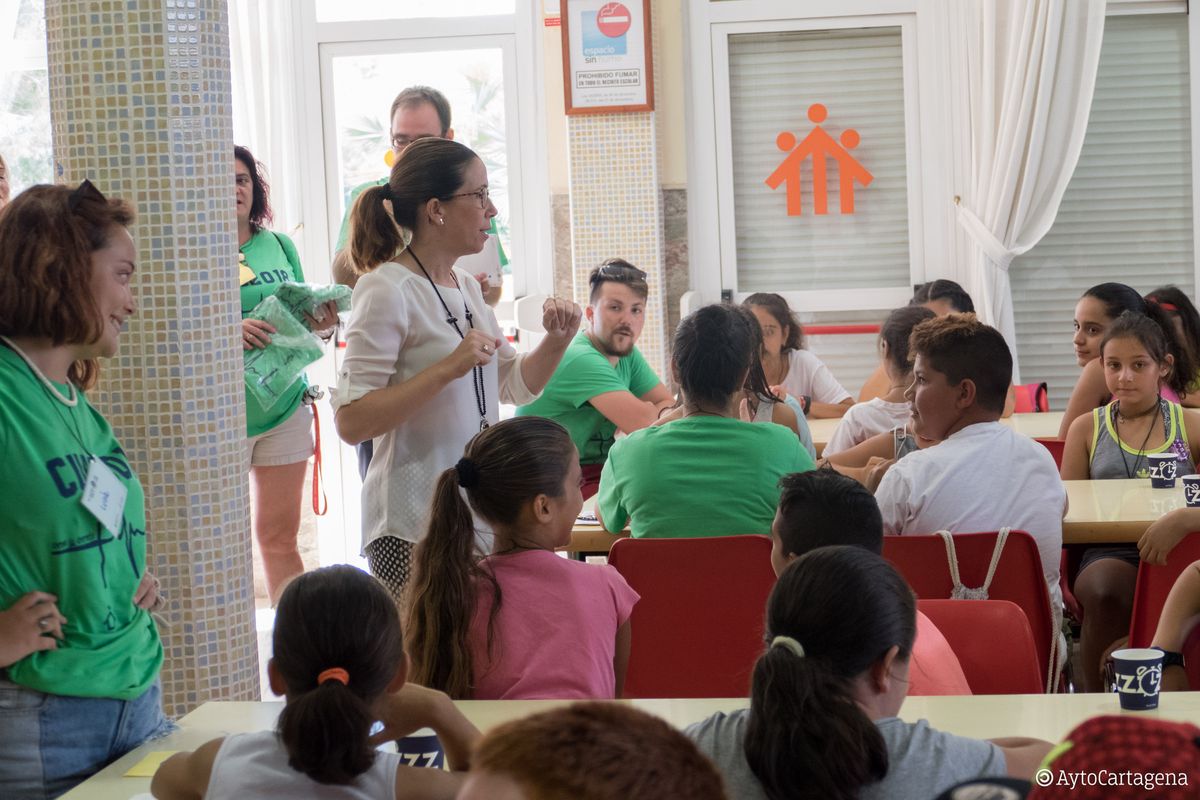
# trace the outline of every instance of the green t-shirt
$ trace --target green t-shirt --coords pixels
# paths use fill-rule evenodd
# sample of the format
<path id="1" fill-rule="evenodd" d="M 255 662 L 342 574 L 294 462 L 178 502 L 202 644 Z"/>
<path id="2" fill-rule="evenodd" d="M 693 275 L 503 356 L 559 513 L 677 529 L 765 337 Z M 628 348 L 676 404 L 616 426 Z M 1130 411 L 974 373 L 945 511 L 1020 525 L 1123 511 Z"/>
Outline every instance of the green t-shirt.
<path id="1" fill-rule="evenodd" d="M 339 232 L 335 252 L 343 250 L 348 245 L 349 230 L 351 213 L 354 204 L 360 194 L 369 188 L 386 184 L 389 179 L 385 177 L 380 180 L 364 183 L 353 188 L 350 194 Z M 500 266 L 506 266 L 509 261 L 498 238 L 496 242 Z M 498 232 L 494 216 L 490 221 L 489 233 L 495 237 Z"/>
<path id="2" fill-rule="evenodd" d="M 7 668 L 9 680 L 34 690 L 61 695 L 131 700 L 143 694 L 158 676 L 164 653 L 155 623 L 148 612 L 133 605 L 133 597 L 146 565 L 146 526 L 143 489 L 106 420 L 80 395 L 76 406 L 68 407 L 57 401 L 15 352 L 0 344 L 0 485 L 6 487 L 6 501 L 0 505 L 0 608 L 5 609 L 30 591 L 41 590 L 57 595 L 57 606 L 68 621 L 57 649 L 33 653 Z M 92 455 L 100 458 L 128 489 L 120 535 L 113 537 L 80 502 Z M 67 385 L 56 385 L 65 397 L 70 395 Z"/>
<path id="3" fill-rule="evenodd" d="M 567 429 L 580 455 L 580 464 L 598 464 L 604 462 L 614 441 L 616 426 L 591 405 L 590 400 L 597 395 L 615 391 L 628 391 L 640 398 L 660 384 L 660 380 L 636 348 L 628 355 L 620 358 L 615 366 L 593 345 L 586 332 L 580 332 L 570 344 L 540 397 L 532 403 L 519 407 L 515 413 L 519 416 L 540 416 L 556 420 Z"/>
<path id="4" fill-rule="evenodd" d="M 726 417 L 693 416 L 634 432 L 613 445 L 602 471 L 596 507 L 606 527 L 613 531 L 629 519 L 632 537 L 687 537 L 769 533 L 781 493 L 777 483 L 782 475 L 814 469 L 814 463 L 792 430 L 772 423 L 752 423 Z"/>
<path id="5" fill-rule="evenodd" d="M 240 249 L 246 264 L 255 274 L 256 278 L 240 287 L 241 310 L 243 318 L 264 299 L 275 294 L 281 284 L 287 282 L 305 282 L 296 247 L 288 236 L 261 229 Z M 272 429 L 287 420 L 301 402 L 308 383 L 302 376 L 269 409 L 265 409 L 250 391 L 246 388 L 247 437 L 254 437 Z"/>

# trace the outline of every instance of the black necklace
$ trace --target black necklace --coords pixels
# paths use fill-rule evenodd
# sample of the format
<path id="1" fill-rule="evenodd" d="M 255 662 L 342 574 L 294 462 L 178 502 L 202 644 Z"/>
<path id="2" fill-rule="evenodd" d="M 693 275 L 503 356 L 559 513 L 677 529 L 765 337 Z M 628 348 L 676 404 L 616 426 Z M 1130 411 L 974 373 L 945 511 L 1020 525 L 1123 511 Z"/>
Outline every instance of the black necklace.
<path id="1" fill-rule="evenodd" d="M 487 416 L 486 390 L 483 375 L 483 367 L 477 364 L 472 370 L 473 382 L 477 408 L 480 418 L 479 430 L 481 431 L 489 427 Z M 439 300 L 446 314 L 446 320 L 458 334 L 461 339 L 465 339 L 465 335 L 459 325 L 458 320 L 450 310 L 445 300 L 437 286 L 415 252 L 409 247 L 408 251 L 426 278 Z M 473 329 L 473 316 L 465 300 L 465 296 L 458 285 L 457 278 L 451 273 L 452 278 L 463 297 L 465 319 L 469 329 Z"/>
<path id="2" fill-rule="evenodd" d="M 1120 430 L 1117 431 L 1117 444 L 1122 460 L 1123 465 L 1128 479 L 1136 476 L 1139 463 L 1145 454 L 1145 449 L 1150 435 L 1154 429 L 1154 422 L 1152 421 L 1148 428 L 1142 443 L 1136 455 L 1131 469 L 1126 459 L 1124 444 L 1120 436 Z M 1127 418 L 1121 413 L 1119 400 L 1113 404 L 1113 415 L 1116 420 L 1127 421 L 1145 416 L 1154 411 L 1161 410 L 1161 395 L 1155 404 L 1149 410 Z"/>

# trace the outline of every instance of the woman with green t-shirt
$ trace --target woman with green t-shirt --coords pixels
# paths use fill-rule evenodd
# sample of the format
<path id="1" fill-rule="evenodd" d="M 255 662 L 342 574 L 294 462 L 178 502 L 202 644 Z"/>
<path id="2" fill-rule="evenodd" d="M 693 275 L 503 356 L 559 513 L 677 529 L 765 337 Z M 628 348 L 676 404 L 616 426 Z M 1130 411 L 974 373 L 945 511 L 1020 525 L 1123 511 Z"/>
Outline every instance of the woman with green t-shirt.
<path id="1" fill-rule="evenodd" d="M 792 429 L 770 422 L 759 424 L 739 418 L 739 406 L 744 407 L 744 388 L 759 338 L 754 319 L 731 305 L 709 305 L 694 312 L 679 324 L 672 345 L 672 373 L 680 388 L 681 407 L 669 421 L 634 432 L 613 444 L 602 471 L 595 508 L 604 528 L 617 533 L 628 523 L 633 537 L 687 537 L 769 533 L 780 495 L 778 480 L 785 474 L 813 469 L 814 463 Z"/>
<path id="2" fill-rule="evenodd" d="M 19 195 L 0 216 L 0 453 L 0 479 L 8 502 L 0 503 L 0 797 L 56 797 L 113 760 L 171 726 L 162 715 L 159 674 L 164 652 L 150 610 L 162 604 L 157 581 L 146 569 L 146 519 L 142 487 L 112 429 L 83 393 L 96 382 L 98 358 L 115 356 L 124 322 L 136 311 L 131 286 L 137 252 L 127 229 L 134 216 L 131 207 L 118 199 L 107 200 L 87 180 L 77 189 L 38 185 Z"/>
<path id="3" fill-rule="evenodd" d="M 269 408 L 264 408 L 252 392 L 246 390 L 247 450 L 253 484 L 253 529 L 261 554 L 271 605 L 276 603 L 286 583 L 304 570 L 298 550 L 297 540 L 301 517 L 303 487 L 309 458 L 314 454 L 312 411 L 305 401 L 308 383 L 301 377 Z M 242 318 L 242 345 L 245 350 L 268 347 L 275 330 L 268 322 L 246 317 L 262 300 L 274 294 L 283 283 L 305 281 L 296 248 L 287 236 L 267 230 L 263 224 L 272 221 L 268 186 L 262 166 L 245 147 L 235 146 L 235 171 L 239 251 L 238 262 Z M 331 335 L 338 321 L 336 305 L 328 302 L 308 324 L 314 331 L 323 328 Z"/>

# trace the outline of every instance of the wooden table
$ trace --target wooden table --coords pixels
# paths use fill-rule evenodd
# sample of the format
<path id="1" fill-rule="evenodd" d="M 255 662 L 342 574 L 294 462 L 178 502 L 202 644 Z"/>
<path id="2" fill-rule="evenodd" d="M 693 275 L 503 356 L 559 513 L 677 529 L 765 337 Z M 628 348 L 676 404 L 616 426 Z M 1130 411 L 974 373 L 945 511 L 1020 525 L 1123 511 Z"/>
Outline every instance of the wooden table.
<path id="1" fill-rule="evenodd" d="M 1148 479 L 1127 480 L 1063 481 L 1069 499 L 1069 509 L 1063 524 L 1064 544 L 1135 543 L 1150 524 L 1166 513 L 1185 505 L 1181 482 L 1172 489 L 1152 489 Z M 597 526 L 576 525 L 573 529 L 570 543 L 561 549 L 569 552 L 606 553 L 617 539 L 629 535 L 627 530 L 619 536 L 613 536 Z M 585 502 L 585 510 L 591 510 L 595 503 L 590 499 Z"/>
<path id="2" fill-rule="evenodd" d="M 1149 478 L 1142 479 L 1062 481 L 1068 493 L 1069 508 L 1063 524 L 1064 542 L 1068 544 L 1083 543 L 1135 543 L 1149 525 L 1168 512 L 1185 506 L 1182 485 L 1177 479 L 1175 489 L 1151 489 Z"/>
<path id="3" fill-rule="evenodd" d="M 1028 736 L 1057 742 L 1082 720 L 1101 714 L 1132 713 L 1146 718 L 1185 721 L 1200 719 L 1200 692 L 1163 693 L 1158 710 L 1121 713 L 1115 694 L 969 696 L 965 697 L 913 697 L 906 700 L 899 716 L 908 721 L 927 719 L 936 729 L 977 738 Z M 122 778 L 125 772 L 150 752 L 191 750 L 216 737 L 241 732 L 271 729 L 282 706 L 281 702 L 208 702 L 180 720 L 178 733 L 143 746 L 121 758 L 83 784 L 62 797 L 66 800 L 126 800 L 149 790 L 150 778 Z M 745 698 L 722 699 L 650 700 L 622 701 L 663 718 L 680 728 L 701 720 L 718 711 L 730 711 L 747 706 Z M 461 701 L 457 704 L 475 725 L 485 731 L 502 722 L 564 704 L 560 701 Z"/>
<path id="4" fill-rule="evenodd" d="M 999 420 L 1004 424 L 1023 434 L 1032 438 L 1057 438 L 1063 412 L 1047 412 L 1043 413 L 1021 413 Z M 809 419 L 808 422 L 818 456 L 822 454 L 823 450 L 835 431 L 840 419 Z"/>

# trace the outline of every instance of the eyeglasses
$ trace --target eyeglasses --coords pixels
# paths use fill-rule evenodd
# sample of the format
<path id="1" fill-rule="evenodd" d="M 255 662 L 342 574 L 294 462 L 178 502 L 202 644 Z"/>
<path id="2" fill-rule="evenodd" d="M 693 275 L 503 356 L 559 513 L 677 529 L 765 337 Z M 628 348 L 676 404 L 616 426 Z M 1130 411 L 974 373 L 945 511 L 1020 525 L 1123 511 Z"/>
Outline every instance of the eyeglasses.
<path id="1" fill-rule="evenodd" d="M 393 150 L 398 153 L 402 151 L 415 141 L 426 138 L 438 138 L 431 134 L 424 134 L 413 137 L 403 134 L 393 134 L 391 140 Z"/>
<path id="2" fill-rule="evenodd" d="M 478 200 L 481 209 L 486 209 L 490 198 L 488 186 L 484 186 L 477 190 L 472 192 L 460 193 L 449 195 L 450 198 L 473 196 Z"/>
<path id="3" fill-rule="evenodd" d="M 107 201 L 103 194 L 86 178 L 76 189 L 72 191 L 68 199 L 68 207 L 71 213 L 76 212 L 80 204 L 85 200 L 94 200 L 104 203 Z"/>

